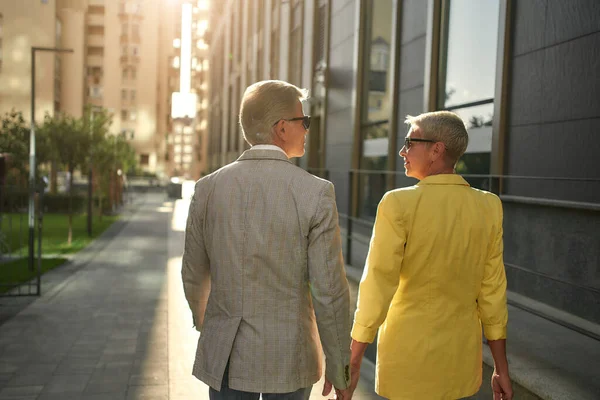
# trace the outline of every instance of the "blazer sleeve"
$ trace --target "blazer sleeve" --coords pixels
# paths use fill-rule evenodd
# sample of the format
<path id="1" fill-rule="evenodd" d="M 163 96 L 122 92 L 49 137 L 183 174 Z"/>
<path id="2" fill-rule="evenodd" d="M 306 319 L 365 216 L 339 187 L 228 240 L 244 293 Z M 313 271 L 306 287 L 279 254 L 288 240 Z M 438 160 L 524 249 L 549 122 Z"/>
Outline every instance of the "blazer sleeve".
<path id="1" fill-rule="evenodd" d="M 378 329 L 385 321 L 390 304 L 398 288 L 400 277 L 400 272 L 403 260 L 407 233 L 401 216 L 398 202 L 393 193 L 388 192 L 379 203 L 371 240 L 364 270 L 359 289 L 357 307 L 354 318 L 354 324 L 352 330 L 352 338 L 363 343 L 373 343 Z"/>
<path id="2" fill-rule="evenodd" d="M 503 231 L 502 224 L 503 214 L 501 201 L 496 197 L 495 205 L 497 218 L 496 223 L 498 227 L 490 249 L 488 258 L 484 267 L 484 274 L 479 295 L 477 301 L 478 309 L 485 336 L 489 340 L 505 339 L 508 316 L 506 297 L 506 289 L 507 285 L 504 265 L 503 260 Z"/>
<path id="3" fill-rule="evenodd" d="M 182 261 L 182 278 L 185 296 L 187 300 L 193 316 L 193 324 L 199 332 L 202 327 L 211 286 L 210 275 L 210 267 L 209 258 L 206 251 L 205 245 L 203 228 L 205 215 L 206 194 L 202 192 L 201 182 L 198 182 L 190 204 L 186 226 L 184 250 Z"/>
<path id="4" fill-rule="evenodd" d="M 325 375 L 337 389 L 346 389 L 350 383 L 350 372 L 349 368 L 350 354 L 350 308 L 349 287 L 345 272 L 341 246 L 341 239 L 338 221 L 338 216 L 333 185 L 329 181 L 321 192 L 315 215 L 312 219 L 308 239 L 308 268 L 309 282 L 320 338 L 326 358 L 326 370 Z"/>

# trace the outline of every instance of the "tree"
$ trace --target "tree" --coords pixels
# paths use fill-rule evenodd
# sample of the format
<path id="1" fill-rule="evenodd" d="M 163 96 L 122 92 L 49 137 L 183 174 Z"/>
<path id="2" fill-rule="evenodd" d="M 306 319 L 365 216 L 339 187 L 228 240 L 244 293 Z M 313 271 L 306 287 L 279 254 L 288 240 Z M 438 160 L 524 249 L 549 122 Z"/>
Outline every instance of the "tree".
<path id="1" fill-rule="evenodd" d="M 40 130 L 42 134 L 46 139 L 48 143 L 51 156 L 59 162 L 61 166 L 65 167 L 69 173 L 68 194 L 69 192 L 68 213 L 68 244 L 72 244 L 73 188 L 73 174 L 75 170 L 86 165 L 91 145 L 91 135 L 86 129 L 82 119 L 75 118 L 69 115 L 63 113 L 59 113 L 54 116 L 46 114 L 44 120 L 44 124 Z"/>
<path id="2" fill-rule="evenodd" d="M 9 171 L 11 172 L 15 182 L 10 183 L 18 183 L 27 182 L 28 178 L 29 164 L 30 126 L 24 119 L 22 112 L 13 110 L 4 114 L 1 121 L 0 134 L 0 154 L 5 154 L 9 159 Z M 45 135 L 36 126 L 36 176 L 39 178 L 40 165 L 46 163 L 50 158 L 50 150 Z"/>
<path id="3" fill-rule="evenodd" d="M 95 179 L 99 190 L 97 190 L 100 211 L 99 218 L 102 218 L 103 201 L 107 196 L 110 200 L 111 209 L 114 205 L 119 170 L 123 172 L 135 167 L 136 159 L 135 152 L 123 136 L 119 135 L 108 135 L 98 142 L 94 148 L 94 152 L 93 161 L 95 169 Z M 110 196 L 111 192 L 114 196 Z"/>
<path id="4" fill-rule="evenodd" d="M 6 155 L 9 160 L 9 170 L 14 176 L 16 181 L 27 182 L 29 143 L 29 130 L 21 112 L 13 110 L 4 114 L 2 118 L 0 132 L 0 154 Z"/>

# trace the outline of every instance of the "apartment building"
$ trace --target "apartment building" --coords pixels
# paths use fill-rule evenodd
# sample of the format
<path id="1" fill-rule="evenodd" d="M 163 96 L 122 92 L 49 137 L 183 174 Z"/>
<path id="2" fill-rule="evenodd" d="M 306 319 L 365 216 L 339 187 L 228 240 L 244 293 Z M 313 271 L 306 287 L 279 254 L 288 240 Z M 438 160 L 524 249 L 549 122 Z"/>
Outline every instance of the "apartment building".
<path id="1" fill-rule="evenodd" d="M 188 121 L 185 131 L 191 133 L 177 156 L 177 138 L 170 135 L 178 128 L 171 119 L 171 97 L 178 87 L 180 69 L 175 60 L 177 40 L 181 40 L 181 22 L 182 8 L 186 3 L 190 8 L 194 42 L 190 75 L 191 89 L 195 92 L 207 87 L 206 81 L 199 79 L 207 76 L 208 66 L 202 54 L 208 47 L 201 39 L 207 27 L 206 15 L 209 4 L 205 1 L 155 0 L 24 0 L 0 2 L 0 113 L 14 109 L 22 111 L 26 118 L 30 118 L 31 85 L 31 46 L 71 49 L 71 54 L 36 51 L 35 84 L 36 121 L 41 121 L 45 113 L 65 112 L 79 117 L 87 105 L 107 108 L 114 115 L 112 133 L 125 135 L 138 155 L 138 162 L 143 170 L 168 176 L 174 173 L 192 178 L 200 177 L 202 153 L 206 148 L 197 137 L 206 126 L 200 117 Z M 203 102 L 198 101 L 198 110 L 201 117 Z M 167 144 L 173 138 L 173 145 Z"/>
<path id="2" fill-rule="evenodd" d="M 210 172 L 233 160 L 246 148 L 236 120 L 241 94 L 250 83 L 270 78 L 287 80 L 311 90 L 312 98 L 304 107 L 313 118 L 305 156 L 296 161 L 298 165 L 335 183 L 346 262 L 356 268 L 363 268 L 378 202 L 385 191 L 416 183 L 405 177 L 402 160 L 397 156 L 406 134 L 405 116 L 436 110 L 452 110 L 462 117 L 470 132 L 469 148 L 456 169 L 475 187 L 498 193 L 504 204 L 505 261 L 509 290 L 530 300 L 528 307 L 539 314 L 547 305 L 589 322 L 600 323 L 600 283 L 598 279 L 600 186 L 596 154 L 600 141 L 596 133 L 600 124 L 600 90 L 596 71 L 600 60 L 600 30 L 598 1 L 436 0 L 229 0 L 215 3 L 211 13 L 210 50 L 211 79 L 209 121 Z M 510 296 L 511 304 L 524 307 L 518 296 Z"/>

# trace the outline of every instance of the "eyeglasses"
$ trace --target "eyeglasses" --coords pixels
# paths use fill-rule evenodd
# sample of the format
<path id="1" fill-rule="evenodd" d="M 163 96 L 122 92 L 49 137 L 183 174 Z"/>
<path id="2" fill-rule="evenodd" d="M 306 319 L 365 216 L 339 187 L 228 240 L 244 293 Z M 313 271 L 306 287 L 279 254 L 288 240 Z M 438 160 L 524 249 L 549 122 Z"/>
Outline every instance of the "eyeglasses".
<path id="1" fill-rule="evenodd" d="M 404 146 L 407 150 L 410 149 L 412 141 L 413 142 L 421 142 L 434 143 L 437 141 L 428 139 L 413 138 L 409 137 L 405 137 L 404 144 Z"/>
<path id="2" fill-rule="evenodd" d="M 311 117 L 309 116 L 304 116 L 302 117 L 297 117 L 289 119 L 281 119 L 276 122 L 273 126 L 277 125 L 278 122 L 282 120 L 289 121 L 296 121 L 301 120 L 303 125 L 304 129 L 308 130 L 310 126 L 311 121 Z"/>

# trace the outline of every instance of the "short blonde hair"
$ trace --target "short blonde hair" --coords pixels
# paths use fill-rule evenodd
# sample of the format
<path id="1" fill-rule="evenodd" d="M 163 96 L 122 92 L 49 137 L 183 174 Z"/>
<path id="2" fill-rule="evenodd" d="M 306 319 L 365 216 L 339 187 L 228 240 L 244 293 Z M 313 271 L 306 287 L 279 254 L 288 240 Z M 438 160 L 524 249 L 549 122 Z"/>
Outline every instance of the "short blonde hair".
<path id="1" fill-rule="evenodd" d="M 405 123 L 411 126 L 411 128 L 418 127 L 421 131 L 424 138 L 434 140 L 445 144 L 448 161 L 455 165 L 466 150 L 468 145 L 468 135 L 466 127 L 463 121 L 457 114 L 447 111 L 435 111 L 421 114 L 417 116 L 413 116 L 407 115 Z"/>
<path id="2" fill-rule="evenodd" d="M 297 102 L 305 100 L 308 96 L 308 91 L 297 87 L 287 82 L 276 80 L 268 80 L 255 83 L 249 86 L 244 93 L 241 103 L 239 117 L 239 122 L 241 126 L 245 140 L 251 145 L 264 144 L 271 144 L 273 140 L 272 137 L 272 127 L 280 120 L 284 118 L 292 118 Z"/>

